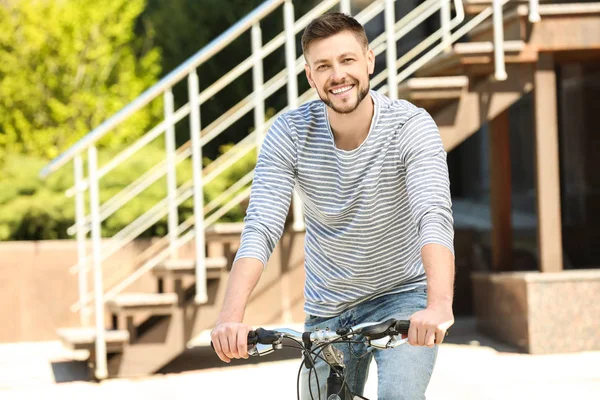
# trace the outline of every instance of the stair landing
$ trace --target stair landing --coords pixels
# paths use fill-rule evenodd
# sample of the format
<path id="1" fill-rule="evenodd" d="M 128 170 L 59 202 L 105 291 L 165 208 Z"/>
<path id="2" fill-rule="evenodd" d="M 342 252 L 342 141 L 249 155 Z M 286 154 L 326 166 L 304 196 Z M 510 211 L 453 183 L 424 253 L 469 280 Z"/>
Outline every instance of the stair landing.
<path id="1" fill-rule="evenodd" d="M 65 347 L 71 350 L 86 350 L 93 351 L 95 345 L 96 335 L 95 329 L 91 327 L 77 327 L 73 328 L 62 328 L 57 331 L 57 335 Z M 122 351 L 125 344 L 129 342 L 129 333 L 125 330 L 107 330 L 105 333 L 106 344 L 108 352 L 118 352 Z"/>

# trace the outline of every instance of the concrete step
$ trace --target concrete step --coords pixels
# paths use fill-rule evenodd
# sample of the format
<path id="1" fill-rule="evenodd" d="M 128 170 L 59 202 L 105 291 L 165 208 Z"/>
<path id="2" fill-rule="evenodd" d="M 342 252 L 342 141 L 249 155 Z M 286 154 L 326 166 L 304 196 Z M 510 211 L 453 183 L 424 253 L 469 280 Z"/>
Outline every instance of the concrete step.
<path id="1" fill-rule="evenodd" d="M 504 40 L 526 40 L 528 44 L 538 48 L 542 51 L 550 51 L 556 49 L 563 51 L 575 48 L 593 47 L 597 40 L 593 40 L 597 34 L 597 20 L 600 13 L 600 2 L 561 3 L 557 2 L 553 4 L 549 1 L 541 0 L 538 10 L 541 20 L 533 23 L 529 21 L 529 2 L 512 0 L 504 6 Z M 493 20 L 489 18 L 469 32 L 469 36 L 472 41 L 488 41 L 493 39 Z"/>
<path id="2" fill-rule="evenodd" d="M 106 302 L 107 309 L 114 314 L 126 314 L 130 315 L 140 312 L 149 312 L 154 315 L 168 315 L 172 313 L 173 309 L 178 303 L 178 297 L 176 293 L 123 293 L 116 296 Z"/>
<path id="3" fill-rule="evenodd" d="M 170 260 L 166 260 L 154 267 L 153 272 L 155 276 L 163 278 L 168 277 L 179 278 L 186 276 L 195 275 L 196 259 L 172 259 Z M 206 275 L 208 279 L 218 279 L 220 276 L 222 271 L 228 267 L 228 261 L 226 257 L 211 257 L 205 259 Z"/>
<path id="4" fill-rule="evenodd" d="M 461 76 L 488 75 L 494 71 L 494 44 L 490 41 L 483 41 L 479 42 L 472 42 L 458 43 L 454 44 L 450 52 L 441 54 L 426 64 L 415 73 L 417 77 Z M 527 46 L 526 43 L 520 40 L 508 40 L 504 42 L 505 64 L 529 63 L 537 61 L 537 52 L 533 49 Z"/>
<path id="5" fill-rule="evenodd" d="M 453 45 L 454 51 L 457 55 L 467 55 L 488 54 L 492 54 L 494 51 L 494 43 L 490 41 L 486 41 L 482 42 L 469 42 L 457 43 Z M 525 48 L 525 42 L 518 40 L 511 40 L 507 41 L 504 41 L 504 53 L 515 53 L 523 51 Z"/>
<path id="6" fill-rule="evenodd" d="M 95 345 L 96 335 L 96 329 L 89 327 L 74 327 L 70 328 L 61 328 L 57 330 L 57 335 L 65 347 L 71 350 L 86 350 L 93 351 Z M 106 344 L 108 353 L 122 352 L 124 347 L 129 341 L 130 336 L 127 330 L 107 330 L 105 333 Z"/>
<path id="7" fill-rule="evenodd" d="M 477 14 L 481 12 L 487 8 L 492 6 L 493 0 L 463 0 L 464 9 L 466 14 Z M 504 5 L 504 13 L 508 9 L 513 8 L 520 5 L 528 6 L 531 0 L 512 0 Z M 549 3 L 554 0 L 539 0 L 540 4 Z"/>
<path id="8" fill-rule="evenodd" d="M 411 78 L 401 83 L 398 89 L 398 97 L 412 102 L 418 106 L 430 110 L 434 108 L 435 104 L 449 100 L 454 100 L 460 98 L 462 91 L 469 86 L 469 78 L 466 76 L 451 76 L 448 77 Z"/>

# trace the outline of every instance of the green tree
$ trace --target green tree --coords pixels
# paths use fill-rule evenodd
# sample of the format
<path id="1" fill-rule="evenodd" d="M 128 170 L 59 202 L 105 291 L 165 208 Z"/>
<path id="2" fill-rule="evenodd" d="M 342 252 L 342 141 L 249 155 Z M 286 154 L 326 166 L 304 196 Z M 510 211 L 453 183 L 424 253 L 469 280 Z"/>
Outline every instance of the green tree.
<path id="1" fill-rule="evenodd" d="M 75 2 L 64 0 L 4 0 L 0 5 L 0 158 L 8 152 L 36 155 L 46 159 L 55 157 L 92 129 L 114 114 L 154 83 L 161 72 L 159 49 L 149 47 L 152 31 L 148 31 L 142 40 L 134 32 L 135 23 L 147 4 L 145 0 L 79 0 Z M 146 130 L 162 107 L 157 100 L 100 143 L 110 146 L 136 139 Z"/>

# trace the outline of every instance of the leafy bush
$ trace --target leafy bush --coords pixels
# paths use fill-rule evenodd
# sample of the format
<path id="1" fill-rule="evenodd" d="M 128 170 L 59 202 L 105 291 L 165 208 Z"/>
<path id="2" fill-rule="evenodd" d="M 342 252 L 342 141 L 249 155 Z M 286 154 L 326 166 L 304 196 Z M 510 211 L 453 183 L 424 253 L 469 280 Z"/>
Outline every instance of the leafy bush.
<path id="1" fill-rule="evenodd" d="M 145 0 L 79 0 L 76 5 L 69 1 L 23 0 L 6 0 L 0 3 L 0 159 L 10 153 L 19 153 L 40 156 L 48 159 L 56 156 L 88 132 L 121 109 L 156 81 L 161 71 L 160 54 L 157 48 L 148 48 L 147 41 L 151 40 L 153 32 L 148 31 L 146 37 L 135 37 L 135 23 L 145 7 Z M 160 99 L 137 113 L 135 118 L 119 127 L 116 132 L 104 138 L 100 145 L 114 146 L 137 139 L 163 110 Z"/>
<path id="2" fill-rule="evenodd" d="M 75 223 L 74 199 L 65 196 L 65 191 L 73 185 L 73 168 L 70 164 L 44 180 L 38 177 L 39 172 L 45 163 L 44 159 L 16 154 L 8 157 L 0 173 L 4 177 L 0 182 L 0 240 L 26 240 L 65 239 L 70 237 L 67 233 L 67 228 Z M 100 186 L 101 203 L 105 202 L 147 171 L 163 160 L 165 155 L 164 150 L 160 146 L 150 145 L 101 179 Z M 104 238 L 113 235 L 166 197 L 166 178 L 162 177 L 108 218 L 102 224 Z M 255 167 L 256 151 L 251 151 L 207 185 L 204 192 L 204 200 L 207 204 Z M 192 178 L 191 159 L 186 159 L 177 166 L 178 187 Z M 165 216 L 159 222 L 143 233 L 143 237 L 164 235 L 167 231 L 167 220 Z M 221 222 L 230 222 L 241 221 L 244 215 L 244 208 L 240 204 L 220 219 Z M 180 223 L 193 214 L 193 202 L 191 197 L 179 207 Z M 105 151 L 100 153 L 100 165 L 115 155 L 115 151 Z M 228 145 L 221 148 L 222 153 L 232 146 Z M 86 194 L 86 210 L 88 210 L 89 199 Z"/>
<path id="3" fill-rule="evenodd" d="M 73 202 L 65 196 L 64 192 L 73 181 L 71 168 L 65 168 L 46 181 L 42 181 L 38 176 L 40 170 L 46 162 L 41 159 L 15 154 L 8 157 L 0 174 L 4 177 L 0 182 L 0 240 L 24 240 L 55 239 L 66 237 L 66 229 L 74 219 Z"/>

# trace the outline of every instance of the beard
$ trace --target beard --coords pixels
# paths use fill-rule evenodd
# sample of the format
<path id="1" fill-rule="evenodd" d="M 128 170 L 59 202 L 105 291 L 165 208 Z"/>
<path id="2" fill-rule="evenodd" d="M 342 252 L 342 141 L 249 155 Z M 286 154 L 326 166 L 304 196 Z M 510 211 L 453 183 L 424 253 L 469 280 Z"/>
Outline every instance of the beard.
<path id="1" fill-rule="evenodd" d="M 321 100 L 329 107 L 334 111 L 339 114 L 348 114 L 353 112 L 357 108 L 367 95 L 370 90 L 370 83 L 367 83 L 367 87 L 362 87 L 357 80 L 352 79 L 347 82 L 332 83 L 330 86 L 331 87 L 339 85 L 346 83 L 354 85 L 356 89 L 356 100 L 353 104 L 351 103 L 347 103 L 343 106 L 338 106 L 334 105 L 332 100 L 329 97 L 329 90 L 325 90 L 325 95 L 324 97 L 318 89 L 317 92 Z"/>

